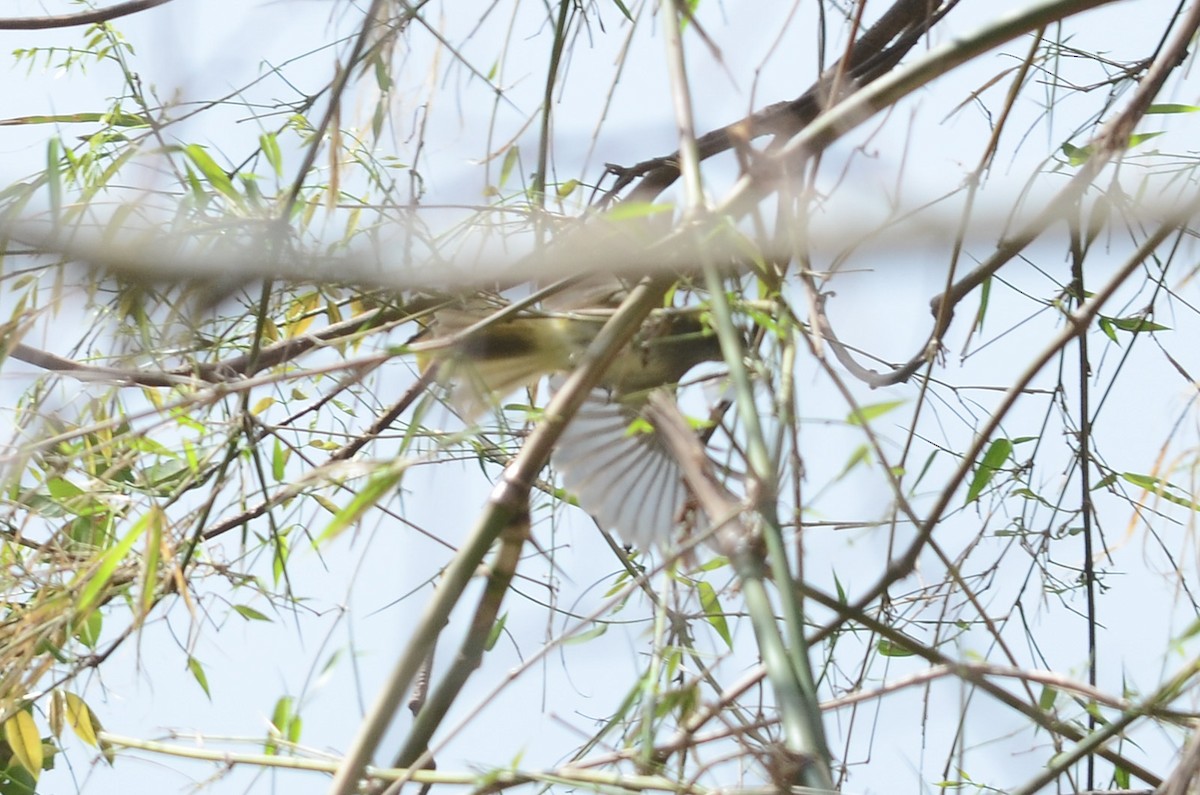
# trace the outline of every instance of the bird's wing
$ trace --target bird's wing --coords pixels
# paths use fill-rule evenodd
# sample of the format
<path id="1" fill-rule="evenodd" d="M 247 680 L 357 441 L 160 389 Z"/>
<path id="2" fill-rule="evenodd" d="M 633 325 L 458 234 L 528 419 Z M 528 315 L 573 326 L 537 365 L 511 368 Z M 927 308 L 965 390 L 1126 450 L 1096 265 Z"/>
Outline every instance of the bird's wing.
<path id="1" fill-rule="evenodd" d="M 685 522 L 689 496 L 679 467 L 655 433 L 641 428 L 637 406 L 614 397 L 608 389 L 596 388 L 564 430 L 551 459 L 565 488 L 576 496 L 581 507 L 590 513 L 603 528 L 617 532 L 626 544 L 643 549 L 669 544 L 680 526 Z M 551 384 L 554 389 L 561 387 L 563 378 L 553 378 Z"/>

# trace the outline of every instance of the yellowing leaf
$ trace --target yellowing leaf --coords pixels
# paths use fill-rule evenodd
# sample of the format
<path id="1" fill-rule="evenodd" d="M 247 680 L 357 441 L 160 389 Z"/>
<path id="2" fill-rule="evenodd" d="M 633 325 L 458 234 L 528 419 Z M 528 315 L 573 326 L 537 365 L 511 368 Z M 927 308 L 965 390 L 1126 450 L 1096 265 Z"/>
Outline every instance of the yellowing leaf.
<path id="1" fill-rule="evenodd" d="M 20 710 L 5 722 L 4 727 L 5 738 L 10 746 L 14 757 L 36 781 L 41 771 L 43 762 L 43 753 L 42 742 L 32 717 L 26 710 Z"/>
<path id="2" fill-rule="evenodd" d="M 98 747 L 98 740 L 95 726 L 93 722 L 91 710 L 82 699 L 68 691 L 65 695 L 65 716 L 68 724 L 79 739 L 91 746 Z"/>

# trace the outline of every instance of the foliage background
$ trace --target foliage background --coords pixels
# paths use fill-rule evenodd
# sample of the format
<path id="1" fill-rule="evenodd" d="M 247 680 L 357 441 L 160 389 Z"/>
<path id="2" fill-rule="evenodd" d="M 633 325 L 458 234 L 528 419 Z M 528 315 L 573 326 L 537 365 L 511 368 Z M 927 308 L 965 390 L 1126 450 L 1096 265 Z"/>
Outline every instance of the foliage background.
<path id="1" fill-rule="evenodd" d="M 11 792 L 30 784 L 21 756 L 61 745 L 39 786 L 48 791 L 141 787 L 326 791 L 328 776 L 269 767 L 283 758 L 335 762 L 346 752 L 441 574 L 479 516 L 503 459 L 523 441 L 521 413 L 465 431 L 444 408 L 417 400 L 376 434 L 373 424 L 413 386 L 412 313 L 450 291 L 524 280 L 541 239 L 556 274 L 595 264 L 569 242 L 609 161 L 628 166 L 677 149 L 663 11 L 653 4 L 430 3 L 209 5 L 172 2 L 97 26 L 7 32 L 14 54 L 2 131 L 5 258 L 1 275 L 5 595 L 3 702 Z M 741 330 L 791 310 L 801 323 L 750 356 L 758 412 L 775 438 L 781 386 L 795 384 L 799 414 L 777 451 L 781 501 L 789 543 L 796 582 L 851 603 L 866 594 L 917 535 L 903 508 L 937 520 L 912 572 L 898 571 L 864 616 L 806 599 L 808 630 L 839 629 L 811 648 L 838 785 L 853 792 L 935 788 L 1134 788 L 1190 773 L 1184 748 L 1194 717 L 1195 349 L 1191 63 L 1171 42 L 1188 41 L 1193 7 L 1124 2 L 1087 14 L 1050 2 L 1052 25 L 970 59 L 907 96 L 891 95 L 841 128 L 780 202 L 770 182 L 742 230 L 741 277 L 724 283 Z M 499 770 L 572 780 L 576 751 L 622 788 L 764 787 L 789 781 L 772 689 L 754 686 L 699 738 L 654 767 L 645 755 L 758 664 L 742 580 L 726 565 L 649 578 L 679 625 L 641 592 L 610 596 L 629 577 L 622 557 L 577 510 L 543 494 L 532 503 L 537 551 L 526 544 L 496 642 L 449 711 L 439 736 L 438 771 L 494 784 Z M 819 4 L 701 4 L 679 23 L 699 133 L 801 93 L 884 8 Z M 929 369 L 920 358 L 932 321 L 928 300 L 1037 220 L 1063 215 L 960 303 Z M 764 140 L 704 162 L 704 196 L 720 207 L 747 164 L 782 169 Z M 920 37 L 905 64 L 966 31 L 999 24 L 991 4 L 962 2 Z M 918 356 L 913 379 L 872 389 L 833 356 L 814 307 L 821 291 L 829 325 L 861 363 L 881 372 Z M 804 231 L 780 291 L 751 275 L 778 231 Z M 445 675 L 483 585 L 474 583 L 446 630 L 435 673 Z M 1108 150 L 1100 127 L 1128 111 L 1137 133 L 1162 134 Z M 1114 293 L 1075 337 L 1066 314 L 1112 281 Z M 1128 721 L 1105 761 L 1066 753 Z M 235 767 L 180 756 L 212 748 L 261 757 Z M 402 715 L 374 754 L 385 765 L 409 732 Z M 1003 395 L 1044 351 L 1048 359 L 1011 406 Z M 683 406 L 702 416 L 721 387 L 690 390 Z M 697 653 L 677 656 L 671 627 L 689 626 Z M 679 222 L 690 197 L 679 187 L 663 196 Z M 245 511 L 280 492 L 289 499 L 246 522 Z M 1157 63 L 1171 76 L 1137 109 Z M 234 361 L 248 377 L 222 381 L 212 363 Z M 299 355 L 289 342 L 324 333 L 320 348 Z M 1073 178 L 1086 184 L 1078 211 L 1064 194 Z M 546 154 L 545 211 L 538 194 L 539 146 Z M 742 406 L 729 415 L 735 439 L 746 433 Z M 640 224 L 636 181 L 624 211 Z M 363 26 L 372 8 L 393 32 Z M 1152 256 L 1128 259 L 1158 233 Z M 996 700 L 997 686 L 1029 709 Z M 45 8 L 14 9 L 44 23 Z"/>

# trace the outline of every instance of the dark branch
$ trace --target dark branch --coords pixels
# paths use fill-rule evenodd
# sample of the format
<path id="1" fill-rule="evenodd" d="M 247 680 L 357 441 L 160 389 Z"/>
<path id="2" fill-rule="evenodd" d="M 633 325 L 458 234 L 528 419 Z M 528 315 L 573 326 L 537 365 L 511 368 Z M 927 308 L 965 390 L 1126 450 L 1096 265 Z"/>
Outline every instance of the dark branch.
<path id="1" fill-rule="evenodd" d="M 171 0 L 130 0 L 107 8 L 71 14 L 24 18 L 0 18 L 0 30 L 37 30 L 61 28 L 94 24 L 138 13 L 166 3 Z"/>

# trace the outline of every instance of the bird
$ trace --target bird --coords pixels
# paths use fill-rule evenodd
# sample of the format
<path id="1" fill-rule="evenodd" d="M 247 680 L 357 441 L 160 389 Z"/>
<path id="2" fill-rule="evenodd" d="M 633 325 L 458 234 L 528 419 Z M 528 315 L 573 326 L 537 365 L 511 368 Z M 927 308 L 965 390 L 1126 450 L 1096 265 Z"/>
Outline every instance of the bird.
<path id="1" fill-rule="evenodd" d="M 723 359 L 719 341 L 696 308 L 660 310 L 652 315 L 609 367 L 561 434 L 550 460 L 563 485 L 604 530 L 615 532 L 628 549 L 667 548 L 688 517 L 689 495 L 677 464 L 640 413 L 652 390 L 672 390 L 694 366 Z M 607 306 L 560 312 L 523 310 L 490 322 L 480 322 L 497 311 L 496 304 L 466 304 L 438 311 L 429 330 L 431 345 L 425 359 L 438 365 L 437 380 L 449 390 L 449 402 L 466 421 L 473 421 L 489 408 L 496 409 L 505 396 L 548 375 L 552 392 L 558 390 L 610 313 Z"/>

